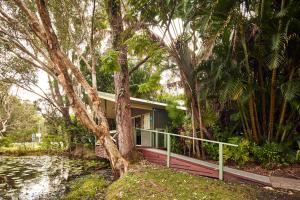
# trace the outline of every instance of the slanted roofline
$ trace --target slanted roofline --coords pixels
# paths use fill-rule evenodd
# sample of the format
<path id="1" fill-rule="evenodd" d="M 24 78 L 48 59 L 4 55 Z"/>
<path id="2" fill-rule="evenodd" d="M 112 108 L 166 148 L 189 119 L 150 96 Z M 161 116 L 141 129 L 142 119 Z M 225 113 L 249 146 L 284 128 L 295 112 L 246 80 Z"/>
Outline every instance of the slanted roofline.
<path id="1" fill-rule="evenodd" d="M 143 99 L 132 97 L 130 97 L 130 101 L 134 103 L 142 104 L 143 105 L 150 105 L 156 108 L 164 108 L 168 105 L 165 103 L 163 103 L 149 100 Z M 99 95 L 101 99 L 104 99 L 108 101 L 115 102 L 115 94 L 103 92 L 98 92 Z M 177 109 L 186 111 L 187 110 L 186 107 L 182 106 L 177 106 L 176 105 Z"/>

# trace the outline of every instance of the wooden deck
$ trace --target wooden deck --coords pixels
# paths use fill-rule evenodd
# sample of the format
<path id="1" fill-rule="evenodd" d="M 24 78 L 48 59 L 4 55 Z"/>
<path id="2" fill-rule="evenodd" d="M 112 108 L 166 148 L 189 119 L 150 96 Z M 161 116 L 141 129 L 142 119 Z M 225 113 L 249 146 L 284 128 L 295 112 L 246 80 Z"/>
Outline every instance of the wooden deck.
<path id="1" fill-rule="evenodd" d="M 214 178 L 218 178 L 218 165 L 216 164 L 207 162 L 181 155 L 177 154 L 171 153 L 170 163 L 170 167 L 177 170 L 184 171 L 194 174 Z M 231 168 L 227 167 L 224 167 L 224 179 L 229 180 L 243 182 L 254 183 L 267 186 L 272 186 L 270 181 L 270 177 L 260 175 Z M 167 152 L 163 150 L 143 147 L 139 147 L 138 149 L 143 155 L 145 159 L 153 163 L 166 166 Z"/>

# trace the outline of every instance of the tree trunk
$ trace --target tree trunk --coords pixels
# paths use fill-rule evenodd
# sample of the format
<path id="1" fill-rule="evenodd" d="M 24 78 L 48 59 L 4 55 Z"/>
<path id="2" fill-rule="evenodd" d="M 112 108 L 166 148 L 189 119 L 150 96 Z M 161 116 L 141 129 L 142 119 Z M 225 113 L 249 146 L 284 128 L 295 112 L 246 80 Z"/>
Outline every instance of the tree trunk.
<path id="1" fill-rule="evenodd" d="M 118 63 L 120 67 L 120 71 L 114 72 L 114 79 L 116 99 L 116 126 L 118 135 L 118 139 L 119 149 L 122 155 L 126 157 L 130 157 L 132 152 L 134 149 L 132 129 L 131 114 L 130 98 L 129 89 L 129 75 L 127 59 L 127 47 L 124 43 L 123 39 L 124 33 L 124 29 L 122 20 L 121 9 L 121 0 L 108 0 L 107 5 L 107 11 L 109 18 L 110 25 L 112 30 L 113 38 L 113 49 L 119 52 L 118 59 Z"/>
<path id="2" fill-rule="evenodd" d="M 266 97 L 265 90 L 264 79 L 262 67 L 260 61 L 258 68 L 259 85 L 260 90 L 261 98 L 262 118 L 262 126 L 263 134 L 266 134 L 267 132 L 267 123 L 266 106 Z"/>
<path id="3" fill-rule="evenodd" d="M 5 132 L 6 132 L 9 125 L 9 120 L 10 120 L 12 115 L 12 111 L 10 101 L 10 97 L 7 90 L 7 92 L 3 92 L 3 94 L 0 94 L 0 105 L 3 109 L 3 114 L 0 118 L 0 137 L 3 137 Z"/>
<path id="4" fill-rule="evenodd" d="M 248 123 L 248 120 L 243 110 L 243 107 L 241 103 L 239 102 L 237 102 L 239 112 L 242 124 L 243 129 L 245 136 L 245 138 L 250 139 L 251 133 Z"/>
<path id="5" fill-rule="evenodd" d="M 207 130 L 202 120 L 200 123 L 201 116 L 200 118 L 199 113 L 198 105 L 197 96 L 195 87 L 196 83 L 192 81 L 191 77 L 189 80 L 189 81 L 184 77 L 188 77 L 187 76 L 186 72 L 182 71 L 183 67 L 180 67 L 180 73 L 182 82 L 187 99 L 187 100 L 191 105 L 191 107 L 195 121 L 200 127 L 198 128 L 202 129 L 203 132 L 206 137 L 206 138 L 211 139 L 213 138 L 212 134 Z M 191 84 L 193 83 L 194 85 Z"/>
<path id="6" fill-rule="evenodd" d="M 76 115 L 82 123 L 96 135 L 100 142 L 104 147 L 108 156 L 109 156 L 111 165 L 116 177 L 123 175 L 127 170 L 128 166 L 128 162 L 124 159 L 113 142 L 109 132 L 109 128 L 107 120 L 101 107 L 101 102 L 96 90 L 92 89 L 87 92 L 90 99 L 92 103 L 92 108 L 98 120 L 98 125 L 88 113 L 80 100 L 77 96 L 72 86 L 72 83 L 64 64 L 68 62 L 67 58 L 63 57 L 61 52 L 54 52 L 51 56 L 54 63 L 59 67 L 62 72 L 58 77 L 65 90 L 70 101 L 70 104 L 74 110 Z M 81 84 L 85 86 L 89 86 L 85 79 L 80 79 L 82 80 Z M 78 74 L 73 72 L 75 76 L 81 76 Z M 74 66 L 70 70 L 77 70 L 73 68 Z"/>
<path id="7" fill-rule="evenodd" d="M 254 102 L 252 94 L 251 94 L 248 104 L 250 117 L 251 125 L 252 136 L 255 142 L 258 143 L 259 141 L 257 130 L 256 123 L 256 117 L 255 113 Z"/>
<path id="8" fill-rule="evenodd" d="M 95 0 L 93 0 L 93 6 L 91 24 L 91 31 L 90 48 L 91 61 L 92 79 L 92 87 L 97 90 L 97 75 L 96 70 L 95 55 L 94 50 L 95 52 L 94 35 L 94 29 L 95 7 Z"/>
<path id="9" fill-rule="evenodd" d="M 67 126 L 71 124 L 71 121 L 69 111 L 69 106 L 67 102 L 64 102 L 63 97 L 60 91 L 59 86 L 59 85 L 56 79 L 52 77 L 53 79 L 52 81 L 50 76 L 48 76 L 48 81 L 51 93 L 52 98 L 55 103 L 59 108 L 59 110 L 62 115 L 64 119 L 65 123 Z"/>
<path id="10" fill-rule="evenodd" d="M 206 138 L 210 139 L 214 138 L 213 137 L 212 133 L 208 132 L 203 121 L 200 122 L 201 117 L 199 117 L 199 112 L 197 99 L 196 84 L 197 74 L 195 71 L 195 66 L 192 62 L 194 55 L 190 54 L 190 50 L 187 44 L 179 39 L 174 42 L 169 48 L 163 41 L 163 39 L 158 36 L 153 32 L 148 29 L 146 31 L 148 32 L 153 41 L 159 42 L 162 47 L 166 47 L 172 57 L 176 63 L 179 69 L 180 73 L 181 82 L 189 105 L 191 104 L 191 108 L 194 115 L 195 123 L 199 124 Z"/>
<path id="11" fill-rule="evenodd" d="M 277 75 L 277 70 L 275 69 L 273 69 L 272 74 L 271 84 L 270 101 L 269 119 L 268 139 L 268 141 L 271 141 L 273 137 L 273 128 L 274 124 L 275 106 L 276 93 Z"/>
<path id="12" fill-rule="evenodd" d="M 251 126 L 252 136 L 255 142 L 257 143 L 259 142 L 258 129 L 258 124 L 256 124 L 258 120 L 256 119 L 257 115 L 256 112 L 254 95 L 253 86 L 253 72 L 250 70 L 248 53 L 247 46 L 246 42 L 244 29 L 243 25 L 240 25 L 241 41 L 243 49 L 243 51 L 245 59 L 245 65 L 248 75 L 248 86 L 250 91 L 250 95 L 248 103 L 248 107 L 249 111 Z"/>
<path id="13" fill-rule="evenodd" d="M 277 142 L 279 140 L 280 132 L 281 134 L 283 124 L 285 119 L 285 115 L 287 106 L 287 102 L 288 103 L 286 98 L 284 98 L 284 102 L 283 102 L 281 111 L 279 123 L 279 127 L 277 131 L 276 138 Z M 289 76 L 288 83 L 290 83 L 291 82 L 295 71 L 295 67 L 293 67 L 291 71 Z M 283 141 L 284 139 L 284 137 L 280 137 L 282 138 Z M 288 87 L 289 89 L 289 84 Z"/>
<path id="14" fill-rule="evenodd" d="M 270 106 L 269 121 L 268 140 L 269 141 L 271 141 L 273 137 L 274 122 L 275 112 L 276 100 L 277 74 L 277 68 L 274 68 L 272 71 L 271 87 L 270 98 Z M 278 33 L 281 33 L 283 27 L 282 22 L 282 18 L 279 19 L 278 29 Z M 281 3 L 281 7 L 280 11 L 281 13 L 284 9 L 285 4 L 285 0 L 282 0 Z M 279 49 L 276 49 L 275 51 L 275 55 L 278 54 L 279 54 Z M 276 67 L 278 67 L 277 65 Z"/>
<path id="15" fill-rule="evenodd" d="M 199 127 L 203 127 L 202 116 L 201 110 L 200 97 L 200 90 L 199 81 L 196 81 L 196 91 L 198 108 L 199 120 Z M 204 149 L 203 141 L 200 141 L 201 149 L 201 153 L 202 159 L 206 159 L 206 157 Z M 200 128 L 200 138 L 203 139 L 204 139 L 204 135 L 203 130 L 204 129 Z"/>
<path id="16" fill-rule="evenodd" d="M 3 120 L 5 121 L 1 121 L 0 137 L 0 138 L 4 136 L 4 134 L 7 130 L 7 124 L 8 120 Z"/>

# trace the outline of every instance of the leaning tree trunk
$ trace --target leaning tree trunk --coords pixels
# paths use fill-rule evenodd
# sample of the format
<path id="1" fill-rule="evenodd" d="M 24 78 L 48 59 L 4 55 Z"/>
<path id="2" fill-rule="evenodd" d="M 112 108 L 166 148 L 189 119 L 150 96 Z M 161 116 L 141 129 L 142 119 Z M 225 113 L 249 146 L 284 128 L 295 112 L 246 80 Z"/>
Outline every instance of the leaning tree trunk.
<path id="1" fill-rule="evenodd" d="M 124 43 L 123 39 L 124 33 L 121 11 L 121 0 L 108 0 L 107 5 L 107 11 L 109 18 L 110 25 L 112 30 L 113 38 L 113 49 L 119 52 L 118 61 L 121 70 L 114 73 L 114 79 L 116 99 L 116 125 L 118 136 L 118 141 L 119 149 L 122 155 L 128 158 L 132 152 L 134 148 L 132 132 L 131 113 L 130 99 L 129 88 L 129 75 L 127 59 L 127 47 Z"/>
<path id="2" fill-rule="evenodd" d="M 109 157 L 112 169 L 115 173 L 115 176 L 120 176 L 126 172 L 128 167 L 128 163 L 122 156 L 113 142 L 109 132 L 109 128 L 107 120 L 101 107 L 101 101 L 95 89 L 90 86 L 80 71 L 71 61 L 66 54 L 61 51 L 57 37 L 52 26 L 50 17 L 45 0 L 37 0 L 36 3 L 40 19 L 29 9 L 23 1 L 19 0 L 13 0 L 27 18 L 29 26 L 47 50 L 54 67 L 52 72 L 55 73 L 60 83 L 63 87 L 69 100 L 70 104 L 79 120 L 90 130 L 95 134 L 105 149 Z M 84 89 L 90 99 L 92 105 L 91 108 L 94 112 L 98 122 L 95 121 L 86 108 L 79 97 L 74 90 L 71 78 L 68 72 L 72 74 L 76 80 Z"/>
<path id="3" fill-rule="evenodd" d="M 127 171 L 128 163 L 122 156 L 113 142 L 109 132 L 109 128 L 107 120 L 101 107 L 101 102 L 96 90 L 90 86 L 82 76 L 82 75 L 76 67 L 70 63 L 68 58 L 64 54 L 58 50 L 51 50 L 50 56 L 52 60 L 59 68 L 62 73 L 58 76 L 59 80 L 65 89 L 71 105 L 74 110 L 76 115 L 85 126 L 89 129 L 96 135 L 100 142 L 104 147 L 108 156 L 109 156 L 111 165 L 116 177 L 123 175 Z M 92 116 L 90 116 L 85 107 L 76 94 L 73 88 L 72 83 L 65 66 L 69 66 L 73 74 L 85 89 L 91 101 L 92 105 L 92 109 L 95 113 L 96 118 L 98 119 L 98 124 L 94 121 Z"/>

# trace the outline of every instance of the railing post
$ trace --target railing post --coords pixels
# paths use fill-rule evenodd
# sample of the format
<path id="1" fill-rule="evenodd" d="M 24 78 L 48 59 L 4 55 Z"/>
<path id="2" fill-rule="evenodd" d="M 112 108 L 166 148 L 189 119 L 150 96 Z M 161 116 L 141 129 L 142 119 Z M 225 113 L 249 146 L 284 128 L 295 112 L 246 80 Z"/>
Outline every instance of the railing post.
<path id="1" fill-rule="evenodd" d="M 223 144 L 221 143 L 219 143 L 219 180 L 223 180 Z"/>
<path id="2" fill-rule="evenodd" d="M 158 148 L 158 134 L 159 133 L 155 132 L 155 147 Z"/>
<path id="3" fill-rule="evenodd" d="M 170 161 L 171 147 L 170 135 L 168 132 L 167 137 L 167 167 L 170 167 Z"/>
<path id="4" fill-rule="evenodd" d="M 137 129 L 133 128 L 133 135 L 134 139 L 133 137 L 134 145 L 135 147 L 136 145 L 136 130 Z"/>

